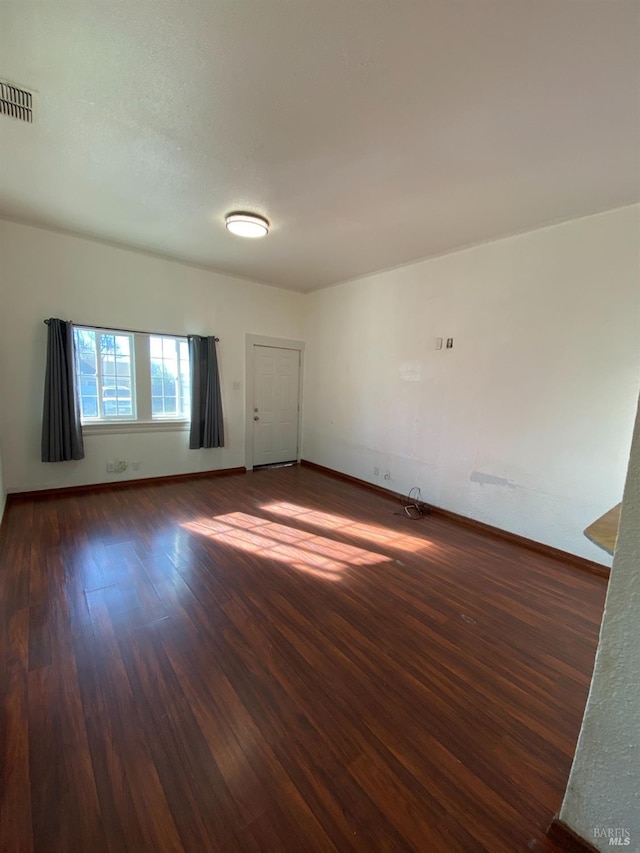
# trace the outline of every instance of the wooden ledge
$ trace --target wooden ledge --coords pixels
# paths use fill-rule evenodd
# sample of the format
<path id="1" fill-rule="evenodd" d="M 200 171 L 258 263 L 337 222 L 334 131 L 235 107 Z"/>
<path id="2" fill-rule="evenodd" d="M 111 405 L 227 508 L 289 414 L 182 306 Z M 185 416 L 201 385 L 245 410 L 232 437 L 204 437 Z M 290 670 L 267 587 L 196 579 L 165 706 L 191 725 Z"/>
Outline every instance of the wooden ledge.
<path id="1" fill-rule="evenodd" d="M 611 555 L 614 554 L 617 538 L 620 520 L 621 508 L 622 504 L 621 502 L 595 521 L 584 530 L 584 534 L 588 539 Z"/>

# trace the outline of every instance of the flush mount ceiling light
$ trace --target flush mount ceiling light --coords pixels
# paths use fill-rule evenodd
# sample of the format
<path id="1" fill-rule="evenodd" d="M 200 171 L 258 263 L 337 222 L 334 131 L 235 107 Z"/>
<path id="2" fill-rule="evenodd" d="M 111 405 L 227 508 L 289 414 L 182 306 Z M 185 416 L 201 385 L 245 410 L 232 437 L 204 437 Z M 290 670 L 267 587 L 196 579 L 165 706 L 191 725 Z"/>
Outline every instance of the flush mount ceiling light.
<path id="1" fill-rule="evenodd" d="M 259 215 L 243 212 L 233 212 L 226 215 L 225 220 L 226 226 L 229 231 L 238 236 L 250 238 L 258 238 L 266 236 L 269 230 L 269 223 L 267 219 Z"/>

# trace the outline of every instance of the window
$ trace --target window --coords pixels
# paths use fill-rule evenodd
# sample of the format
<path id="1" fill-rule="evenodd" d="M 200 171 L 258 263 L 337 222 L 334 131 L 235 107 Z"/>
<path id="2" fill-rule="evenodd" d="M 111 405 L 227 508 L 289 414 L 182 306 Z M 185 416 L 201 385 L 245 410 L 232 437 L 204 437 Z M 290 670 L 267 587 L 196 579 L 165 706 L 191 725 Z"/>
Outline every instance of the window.
<path id="1" fill-rule="evenodd" d="M 190 405 L 190 378 L 188 345 L 186 340 L 171 337 L 149 336 L 151 375 L 152 419 L 180 417 L 188 420 Z"/>
<path id="2" fill-rule="evenodd" d="M 83 328 L 74 328 L 76 351 L 76 368 L 82 421 L 122 419 L 136 420 L 134 391 L 135 389 L 133 363 L 133 334 L 105 332 Z"/>
<path id="3" fill-rule="evenodd" d="M 190 417 L 190 380 L 189 357 L 187 340 L 183 338 L 80 327 L 74 327 L 74 334 L 77 384 L 82 423 L 86 425 L 122 422 L 144 424 L 166 421 L 188 421 Z"/>

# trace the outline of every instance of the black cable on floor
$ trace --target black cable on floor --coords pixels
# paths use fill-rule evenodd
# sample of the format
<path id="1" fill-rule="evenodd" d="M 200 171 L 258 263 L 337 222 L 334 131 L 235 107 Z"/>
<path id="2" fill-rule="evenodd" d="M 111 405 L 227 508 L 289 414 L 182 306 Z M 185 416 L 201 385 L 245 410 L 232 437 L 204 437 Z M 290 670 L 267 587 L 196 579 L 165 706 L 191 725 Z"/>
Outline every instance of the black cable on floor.
<path id="1" fill-rule="evenodd" d="M 403 513 L 395 513 L 399 515 L 405 514 L 411 520 L 418 520 L 428 515 L 430 511 L 428 506 L 421 499 L 421 492 L 420 488 L 416 486 L 411 489 L 407 497 L 400 496 L 400 501 L 403 508 Z"/>

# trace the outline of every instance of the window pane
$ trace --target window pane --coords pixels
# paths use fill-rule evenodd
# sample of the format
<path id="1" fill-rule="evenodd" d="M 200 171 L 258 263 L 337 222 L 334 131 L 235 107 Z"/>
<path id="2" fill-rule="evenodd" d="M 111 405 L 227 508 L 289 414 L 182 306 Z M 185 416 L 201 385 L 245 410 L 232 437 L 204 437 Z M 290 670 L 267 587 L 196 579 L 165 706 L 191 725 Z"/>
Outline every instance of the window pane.
<path id="1" fill-rule="evenodd" d="M 98 407 L 98 385 L 96 376 L 97 370 L 96 345 L 96 338 L 94 332 L 82 329 L 74 328 L 75 359 L 78 391 L 81 418 L 97 418 L 99 414 Z"/>
<path id="2" fill-rule="evenodd" d="M 75 344 L 78 349 L 84 348 L 93 349 L 95 348 L 95 333 L 88 330 L 78 328 L 74 328 L 74 336 Z"/>
<path id="3" fill-rule="evenodd" d="M 81 397 L 87 396 L 88 397 L 97 397 L 97 379 L 94 377 L 87 377 L 83 376 L 80 380 L 79 391 Z"/>
<path id="4" fill-rule="evenodd" d="M 124 372 L 120 364 L 116 362 L 116 375 L 114 381 L 118 389 L 120 389 L 118 393 L 120 395 L 122 391 L 125 391 L 127 396 L 130 396 L 131 384 L 131 378 L 128 372 Z"/>
<path id="5" fill-rule="evenodd" d="M 95 397 L 83 396 L 80 401 L 81 405 L 81 418 L 98 418 L 98 401 L 97 396 Z"/>
<path id="6" fill-rule="evenodd" d="M 128 357 L 130 354 L 130 339 L 128 335 L 119 335 L 115 337 L 115 350 L 117 354 Z"/>
<path id="7" fill-rule="evenodd" d="M 84 330 L 75 328 L 74 331 L 74 339 L 76 359 L 76 370 L 79 375 L 95 376 L 97 369 L 96 351 L 95 334 Z"/>
<path id="8" fill-rule="evenodd" d="M 165 414 L 170 415 L 177 415 L 177 398 L 174 396 L 165 396 L 164 399 L 165 410 Z"/>
<path id="9" fill-rule="evenodd" d="M 82 350 L 78 352 L 79 374 L 84 375 L 95 376 L 97 371 L 97 361 L 95 352 L 88 350 Z"/>
<path id="10" fill-rule="evenodd" d="M 115 354 L 115 335 L 113 334 L 103 333 L 99 335 L 99 340 L 100 352 L 103 356 L 107 355 L 113 357 Z"/>
<path id="11" fill-rule="evenodd" d="M 96 376 L 81 376 L 78 384 L 78 388 L 80 399 L 80 405 L 81 417 L 92 418 L 98 418 L 98 407 L 97 390 L 98 388 Z"/>
<path id="12" fill-rule="evenodd" d="M 180 388 L 180 402 L 181 414 L 188 419 L 190 416 L 190 376 L 181 363 Z"/>
<path id="13" fill-rule="evenodd" d="M 164 414 L 164 405 L 163 398 L 154 396 L 152 399 L 152 415 L 156 416 Z"/>
<path id="14" fill-rule="evenodd" d="M 179 365 L 180 377 L 180 407 L 182 416 L 190 420 L 191 408 L 191 404 L 190 397 L 191 393 L 190 384 L 190 364 L 188 358 L 188 345 L 186 341 L 180 342 L 180 361 Z"/>

